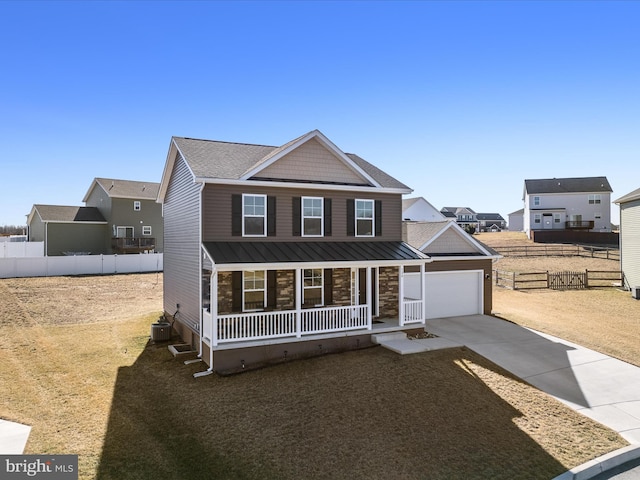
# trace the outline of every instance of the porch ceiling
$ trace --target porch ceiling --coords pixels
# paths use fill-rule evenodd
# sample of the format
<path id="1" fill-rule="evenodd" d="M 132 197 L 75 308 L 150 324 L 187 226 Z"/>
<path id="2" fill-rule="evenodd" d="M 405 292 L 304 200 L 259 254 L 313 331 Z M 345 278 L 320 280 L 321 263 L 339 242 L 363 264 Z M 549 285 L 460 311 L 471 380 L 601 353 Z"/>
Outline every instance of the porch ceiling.
<path id="1" fill-rule="evenodd" d="M 401 241 L 320 242 L 316 241 L 294 242 L 262 242 L 204 242 L 204 247 L 217 265 L 234 264 L 255 264 L 349 262 L 392 261 L 401 263 L 405 261 L 428 260 L 428 257 Z"/>

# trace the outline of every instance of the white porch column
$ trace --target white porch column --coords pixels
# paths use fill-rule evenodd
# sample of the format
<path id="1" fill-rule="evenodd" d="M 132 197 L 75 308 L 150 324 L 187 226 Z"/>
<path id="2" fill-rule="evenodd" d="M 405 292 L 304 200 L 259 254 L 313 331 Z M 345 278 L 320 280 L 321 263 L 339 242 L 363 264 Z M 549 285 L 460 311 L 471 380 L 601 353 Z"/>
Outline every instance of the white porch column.
<path id="1" fill-rule="evenodd" d="M 302 270 L 299 268 L 295 268 L 295 305 L 296 327 L 296 337 L 300 338 L 302 334 L 301 329 L 302 305 Z"/>
<path id="2" fill-rule="evenodd" d="M 372 282 L 371 267 L 366 267 L 366 294 L 367 316 L 367 329 L 370 330 L 372 329 L 372 309 L 373 305 L 372 300 Z"/>
<path id="3" fill-rule="evenodd" d="M 405 323 L 404 300 L 404 266 L 400 264 L 399 269 L 399 325 L 403 327 Z"/>
<path id="4" fill-rule="evenodd" d="M 422 303 L 421 314 L 422 317 L 421 320 L 424 325 L 426 322 L 426 290 L 425 271 L 425 267 L 424 263 L 420 263 L 420 274 L 421 296 Z"/>
<path id="5" fill-rule="evenodd" d="M 210 324 L 211 340 L 212 346 L 218 346 L 218 274 L 217 269 L 212 272 L 210 283 L 210 318 L 211 326 Z M 210 348 L 211 365 L 213 365 L 213 348 Z"/>

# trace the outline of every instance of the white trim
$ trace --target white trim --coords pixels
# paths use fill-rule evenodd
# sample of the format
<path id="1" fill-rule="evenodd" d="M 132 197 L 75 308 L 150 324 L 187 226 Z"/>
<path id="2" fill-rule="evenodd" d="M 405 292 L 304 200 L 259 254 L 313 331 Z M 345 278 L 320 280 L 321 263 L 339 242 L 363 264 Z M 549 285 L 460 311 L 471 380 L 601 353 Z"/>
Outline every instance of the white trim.
<path id="1" fill-rule="evenodd" d="M 303 196 L 301 199 L 300 211 L 301 215 L 300 223 L 301 221 L 301 237 L 324 237 L 324 197 L 317 197 Z M 320 200 L 320 213 L 319 217 L 316 216 L 306 217 L 304 213 L 304 200 Z M 319 218 L 320 222 L 320 234 L 305 234 L 305 218 L 315 219 Z"/>
<path id="2" fill-rule="evenodd" d="M 314 305 L 315 307 L 324 306 L 324 269 L 320 268 L 302 268 L 302 285 L 303 305 L 305 304 L 304 299 L 306 290 L 314 289 L 320 289 L 320 303 Z M 313 271 L 320 271 L 320 286 L 313 286 L 307 287 L 303 284 L 306 278 L 311 278 L 312 280 L 316 278 L 313 274 Z M 304 270 L 311 270 L 312 272 L 311 277 L 305 277 Z"/>
<path id="3" fill-rule="evenodd" d="M 413 192 L 412 189 L 381 187 L 362 186 L 352 185 L 338 185 L 317 183 L 287 182 L 254 180 L 248 181 L 244 180 L 224 179 L 205 177 L 194 177 L 194 183 L 216 184 L 229 185 L 246 185 L 267 187 L 296 188 L 311 190 L 334 191 L 390 193 L 393 194 L 409 194 Z"/>
<path id="4" fill-rule="evenodd" d="M 176 154 L 179 153 L 186 167 L 192 178 L 194 183 L 203 183 L 198 181 L 185 156 L 178 147 L 175 141 L 175 137 L 171 137 L 170 145 L 166 160 L 156 200 L 156 203 L 163 203 L 166 195 L 176 158 Z"/>
<path id="5" fill-rule="evenodd" d="M 497 257 L 493 255 L 470 235 L 465 232 L 456 222 L 447 222 L 440 231 L 436 233 L 433 237 L 423 244 L 419 249 L 421 251 L 425 249 L 449 229 L 453 229 L 457 231 L 459 236 L 470 245 L 478 249 L 478 250 L 485 255 L 479 258 L 502 258 L 502 256 Z M 465 256 L 466 260 L 467 259 L 476 257 L 471 257 Z M 444 257 L 433 257 L 440 259 Z M 454 258 L 460 259 L 460 256 Z"/>
<path id="6" fill-rule="evenodd" d="M 267 194 L 248 194 L 242 193 L 242 237 L 252 238 L 253 237 L 259 237 L 259 238 L 267 236 L 267 223 L 268 219 L 267 204 Z M 260 197 L 264 199 L 264 212 L 262 216 L 258 215 L 250 215 L 245 217 L 245 197 Z M 261 216 L 263 219 L 263 234 L 247 234 L 245 231 L 245 218 L 260 218 Z"/>
<path id="7" fill-rule="evenodd" d="M 376 217 L 375 206 L 375 200 L 369 199 L 356 198 L 354 201 L 354 231 L 355 237 L 362 238 L 371 238 L 375 237 L 376 227 L 375 221 Z M 358 211 L 358 202 L 369 202 L 371 205 L 371 235 L 358 234 L 358 222 L 359 218 L 364 221 L 369 219 L 365 217 L 360 218 L 357 213 Z"/>
<path id="8" fill-rule="evenodd" d="M 361 168 L 325 136 L 318 130 L 313 130 L 300 138 L 267 160 L 258 164 L 247 171 L 241 176 L 241 180 L 247 180 L 285 156 L 309 141 L 314 138 L 321 142 L 326 147 L 349 168 L 376 187 L 380 187 L 380 184 L 376 181 Z"/>
<path id="9" fill-rule="evenodd" d="M 245 313 L 250 312 L 263 311 L 266 306 L 267 302 L 267 271 L 263 269 L 256 269 L 252 270 L 244 269 L 242 272 L 242 285 L 241 289 L 242 293 L 242 312 Z M 263 280 L 263 289 L 253 289 L 245 290 L 245 274 L 249 272 L 255 273 L 262 272 Z M 252 292 L 257 292 L 262 291 L 263 295 L 262 307 L 254 309 L 246 309 L 245 306 L 246 301 L 245 298 L 245 294 L 247 291 Z M 255 282 L 255 276 L 254 278 L 254 284 Z"/>

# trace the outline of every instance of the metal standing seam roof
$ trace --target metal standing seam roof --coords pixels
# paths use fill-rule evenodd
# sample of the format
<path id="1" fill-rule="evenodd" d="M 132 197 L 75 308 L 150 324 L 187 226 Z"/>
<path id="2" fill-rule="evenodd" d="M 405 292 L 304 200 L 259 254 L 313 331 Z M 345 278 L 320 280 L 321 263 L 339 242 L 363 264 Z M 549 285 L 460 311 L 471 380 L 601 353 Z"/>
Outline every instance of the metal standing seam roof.
<path id="1" fill-rule="evenodd" d="M 195 176 L 203 178 L 238 180 L 247 172 L 258 166 L 300 138 L 291 141 L 280 147 L 196 139 L 181 137 L 173 137 L 173 140 Z M 355 154 L 344 153 L 350 160 L 384 188 L 394 188 L 410 190 L 408 186 L 399 181 Z"/>
<path id="2" fill-rule="evenodd" d="M 233 264 L 258 263 L 315 263 L 338 262 L 389 261 L 396 261 L 425 260 L 429 258 L 401 241 L 374 241 L 340 242 L 248 242 L 204 242 L 204 246 L 217 265 Z"/>

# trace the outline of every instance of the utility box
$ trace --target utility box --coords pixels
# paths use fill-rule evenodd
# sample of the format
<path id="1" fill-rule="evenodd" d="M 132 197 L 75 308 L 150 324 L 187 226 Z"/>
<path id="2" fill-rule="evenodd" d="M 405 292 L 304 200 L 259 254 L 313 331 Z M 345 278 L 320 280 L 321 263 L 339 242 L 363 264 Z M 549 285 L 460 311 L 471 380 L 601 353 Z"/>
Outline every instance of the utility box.
<path id="1" fill-rule="evenodd" d="M 631 287 L 631 293 L 633 298 L 639 300 L 640 300 L 640 286 L 633 286 L 635 287 Z"/>
<path id="2" fill-rule="evenodd" d="M 171 324 L 167 323 L 155 323 L 151 325 L 151 340 L 156 342 L 161 341 L 167 341 L 171 339 Z"/>

